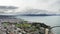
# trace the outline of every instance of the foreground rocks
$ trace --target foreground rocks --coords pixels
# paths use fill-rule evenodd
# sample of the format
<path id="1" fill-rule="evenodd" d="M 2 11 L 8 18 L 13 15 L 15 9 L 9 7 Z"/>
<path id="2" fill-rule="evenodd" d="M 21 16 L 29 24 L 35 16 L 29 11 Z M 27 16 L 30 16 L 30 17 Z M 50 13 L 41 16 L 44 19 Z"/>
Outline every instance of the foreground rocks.
<path id="1" fill-rule="evenodd" d="M 0 33 L 1 32 L 0 34 L 47 34 L 49 33 L 50 34 L 49 31 L 50 26 L 47 25 L 43 23 L 34 22 L 30 23 L 27 21 L 23 21 L 19 23 L 14 23 L 6 22 L 2 22 L 0 29 Z M 50 32 L 51 32 L 51 31 L 50 30 Z"/>

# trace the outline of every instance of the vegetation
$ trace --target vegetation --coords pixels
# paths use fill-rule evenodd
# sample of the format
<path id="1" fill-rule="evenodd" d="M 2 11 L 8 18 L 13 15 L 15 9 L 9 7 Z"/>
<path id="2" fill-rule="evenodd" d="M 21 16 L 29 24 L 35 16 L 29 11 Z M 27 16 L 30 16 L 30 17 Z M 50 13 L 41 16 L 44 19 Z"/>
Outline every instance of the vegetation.
<path id="1" fill-rule="evenodd" d="M 3 24 L 5 27 L 9 25 L 10 24 L 16 25 L 14 26 L 21 29 L 22 29 L 26 32 L 34 32 L 38 31 L 38 32 L 42 29 L 40 29 L 42 26 L 44 31 L 44 27 L 48 27 L 44 24 L 42 23 L 35 23 L 37 22 L 32 23 L 28 23 L 28 21 L 23 21 L 20 23 L 13 23 L 7 22 L 3 22 Z"/>

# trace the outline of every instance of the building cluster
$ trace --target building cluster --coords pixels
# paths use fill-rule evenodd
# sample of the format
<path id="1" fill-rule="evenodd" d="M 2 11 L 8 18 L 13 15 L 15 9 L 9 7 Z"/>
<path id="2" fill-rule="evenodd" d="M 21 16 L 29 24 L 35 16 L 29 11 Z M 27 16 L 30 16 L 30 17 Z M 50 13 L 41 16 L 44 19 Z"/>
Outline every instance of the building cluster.
<path id="1" fill-rule="evenodd" d="M 21 19 L 10 17 L 10 18 L 5 16 L 5 18 L 4 16 L 1 20 L 0 18 L 0 34 L 50 34 L 52 32 L 49 30 L 50 26 L 46 25 L 43 23 L 33 22 L 31 23 L 27 21 L 25 21 Z"/>

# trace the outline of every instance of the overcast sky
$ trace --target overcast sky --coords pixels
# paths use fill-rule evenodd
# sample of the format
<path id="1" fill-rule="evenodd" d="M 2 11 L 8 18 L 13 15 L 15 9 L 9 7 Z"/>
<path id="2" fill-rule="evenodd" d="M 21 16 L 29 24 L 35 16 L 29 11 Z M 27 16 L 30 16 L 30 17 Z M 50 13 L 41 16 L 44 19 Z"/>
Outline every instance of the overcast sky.
<path id="1" fill-rule="evenodd" d="M 60 10 L 60 0 L 0 0 L 0 6 L 4 5 L 5 6 L 15 6 L 19 7 L 19 11 L 21 12 L 21 11 L 26 9 L 29 8 L 27 9 L 31 8 L 35 9 L 46 10 L 55 12 L 59 12 Z"/>

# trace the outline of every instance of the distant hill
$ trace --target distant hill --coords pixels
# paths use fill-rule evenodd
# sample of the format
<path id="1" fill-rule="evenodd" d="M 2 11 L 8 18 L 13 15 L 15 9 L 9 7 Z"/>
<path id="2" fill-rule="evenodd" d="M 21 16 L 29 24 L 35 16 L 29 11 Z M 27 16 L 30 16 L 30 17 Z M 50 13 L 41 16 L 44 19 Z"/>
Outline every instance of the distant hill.
<path id="1" fill-rule="evenodd" d="M 53 14 L 24 14 L 21 16 L 57 16 L 59 15 Z"/>

